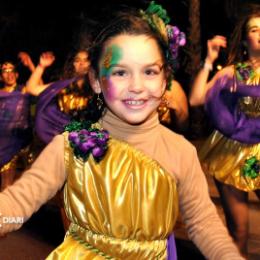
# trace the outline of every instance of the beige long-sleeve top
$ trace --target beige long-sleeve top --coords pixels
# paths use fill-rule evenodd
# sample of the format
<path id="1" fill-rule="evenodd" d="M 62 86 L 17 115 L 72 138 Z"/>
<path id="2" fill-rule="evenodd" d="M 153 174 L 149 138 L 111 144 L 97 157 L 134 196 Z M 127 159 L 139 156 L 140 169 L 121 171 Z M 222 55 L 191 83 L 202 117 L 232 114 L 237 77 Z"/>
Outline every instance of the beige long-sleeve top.
<path id="1" fill-rule="evenodd" d="M 127 142 L 159 162 L 164 168 L 170 172 L 177 182 L 179 197 L 180 210 L 188 231 L 189 236 L 202 252 L 206 258 L 219 260 L 244 259 L 239 253 L 237 249 L 217 213 L 216 209 L 209 196 L 207 183 L 199 163 L 195 147 L 181 136 L 174 133 L 161 125 L 160 125 L 157 114 L 143 124 L 136 126 L 132 126 L 125 123 L 108 111 L 101 122 L 104 129 L 107 129 L 113 137 Z M 13 216 L 22 217 L 26 220 L 44 203 L 54 196 L 57 191 L 61 188 L 66 180 L 67 175 L 64 164 L 64 136 L 58 135 L 53 140 L 44 150 L 29 170 L 25 172 L 20 180 L 0 194 L 0 211 L 2 216 Z M 0 219 L 1 226 L 0 233 L 18 229 L 22 224 L 10 224 L 2 223 Z"/>

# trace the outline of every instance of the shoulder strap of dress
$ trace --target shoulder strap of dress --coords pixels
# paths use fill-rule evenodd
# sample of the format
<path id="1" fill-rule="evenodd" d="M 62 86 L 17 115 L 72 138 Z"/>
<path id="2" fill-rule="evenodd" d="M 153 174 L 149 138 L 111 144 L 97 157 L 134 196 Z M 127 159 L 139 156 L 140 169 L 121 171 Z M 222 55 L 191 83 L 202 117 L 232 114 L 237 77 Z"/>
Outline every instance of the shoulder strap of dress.
<path id="1" fill-rule="evenodd" d="M 70 148 L 70 144 L 68 138 L 68 132 L 65 132 L 62 134 L 64 138 L 64 157 L 65 169 L 67 173 L 68 173 L 70 152 L 71 146 Z"/>

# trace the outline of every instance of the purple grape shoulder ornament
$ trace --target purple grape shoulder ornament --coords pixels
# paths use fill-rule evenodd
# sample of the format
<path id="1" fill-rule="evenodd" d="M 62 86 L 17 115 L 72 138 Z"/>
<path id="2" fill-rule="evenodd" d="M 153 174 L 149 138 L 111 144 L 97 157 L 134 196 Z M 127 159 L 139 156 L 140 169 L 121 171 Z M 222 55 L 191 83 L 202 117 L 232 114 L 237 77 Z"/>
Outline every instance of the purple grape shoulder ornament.
<path id="1" fill-rule="evenodd" d="M 87 160 L 90 154 L 92 155 L 96 162 L 98 162 L 102 159 L 106 152 L 108 148 L 109 133 L 105 130 L 98 128 L 96 124 L 92 124 L 88 121 L 82 122 L 73 121 L 65 127 L 65 131 L 69 131 L 68 139 L 72 148 L 73 148 L 75 156 L 82 159 L 83 161 Z"/>

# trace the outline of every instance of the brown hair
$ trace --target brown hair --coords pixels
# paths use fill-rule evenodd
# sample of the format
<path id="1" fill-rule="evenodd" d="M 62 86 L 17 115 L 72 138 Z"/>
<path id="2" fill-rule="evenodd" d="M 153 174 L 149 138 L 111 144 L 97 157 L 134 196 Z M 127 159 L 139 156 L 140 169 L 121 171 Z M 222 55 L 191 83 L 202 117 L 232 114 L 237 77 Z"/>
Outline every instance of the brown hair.
<path id="1" fill-rule="evenodd" d="M 246 43 L 247 31 L 247 25 L 250 19 L 256 17 L 260 17 L 260 5 L 258 4 L 250 4 L 243 8 L 243 14 L 240 15 L 238 19 L 237 25 L 236 25 L 232 34 L 229 48 L 229 52 L 227 64 L 229 65 L 234 63 L 246 61 L 248 59 L 248 55 Z"/>
<path id="2" fill-rule="evenodd" d="M 98 65 L 102 53 L 108 40 L 116 36 L 121 34 L 140 35 L 146 35 L 156 40 L 157 43 L 162 56 L 163 61 L 165 65 L 165 71 L 167 78 L 172 72 L 167 60 L 167 47 L 165 43 L 162 39 L 160 35 L 153 30 L 146 20 L 141 17 L 139 10 L 133 9 L 128 9 L 125 11 L 121 11 L 116 13 L 114 18 L 108 25 L 107 21 L 102 30 L 98 34 L 95 38 L 93 45 L 90 49 L 90 56 L 91 66 L 97 74 L 99 71 Z"/>
<path id="3" fill-rule="evenodd" d="M 110 13 L 111 17 L 111 21 L 106 15 L 106 20 L 102 22 L 97 23 L 98 28 L 92 37 L 95 40 L 89 50 L 89 54 L 91 67 L 94 71 L 97 77 L 99 74 L 99 64 L 101 56 L 106 46 L 106 44 L 110 39 L 119 35 L 125 34 L 132 35 L 146 35 L 156 41 L 158 45 L 159 49 L 161 53 L 164 65 L 164 71 L 168 82 L 170 82 L 172 73 L 173 73 L 171 65 L 168 58 L 168 48 L 167 43 L 163 40 L 161 35 L 153 29 L 145 19 L 141 16 L 140 10 L 133 8 L 128 7 L 126 10 L 117 11 L 113 14 Z M 101 93 L 100 96 L 94 95 L 90 101 L 88 107 L 85 112 L 85 118 L 86 118 L 92 121 L 97 121 L 102 115 L 103 111 L 105 107 L 105 102 Z M 97 110 L 97 103 L 101 98 L 103 101 L 102 108 Z"/>

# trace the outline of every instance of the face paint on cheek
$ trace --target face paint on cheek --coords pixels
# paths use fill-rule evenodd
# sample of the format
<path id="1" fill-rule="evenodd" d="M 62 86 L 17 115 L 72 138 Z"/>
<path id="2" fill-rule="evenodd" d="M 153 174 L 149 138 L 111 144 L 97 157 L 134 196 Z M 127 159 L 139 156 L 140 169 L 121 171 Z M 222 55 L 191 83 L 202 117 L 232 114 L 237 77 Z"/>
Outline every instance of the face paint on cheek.
<path id="1" fill-rule="evenodd" d="M 101 66 L 100 77 L 107 77 L 111 75 L 112 67 L 115 63 L 116 65 L 122 57 L 122 52 L 121 48 L 116 45 L 112 45 L 106 49 Z"/>
<path id="2" fill-rule="evenodd" d="M 108 79 L 110 78 L 107 78 L 103 77 L 103 82 L 102 80 L 104 88 L 103 90 L 103 94 L 109 101 L 113 101 L 115 98 L 116 88 L 111 80 Z"/>

